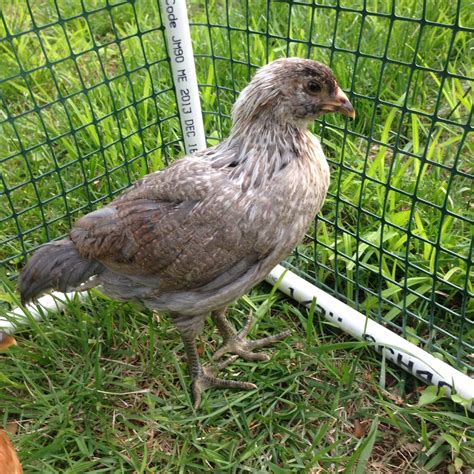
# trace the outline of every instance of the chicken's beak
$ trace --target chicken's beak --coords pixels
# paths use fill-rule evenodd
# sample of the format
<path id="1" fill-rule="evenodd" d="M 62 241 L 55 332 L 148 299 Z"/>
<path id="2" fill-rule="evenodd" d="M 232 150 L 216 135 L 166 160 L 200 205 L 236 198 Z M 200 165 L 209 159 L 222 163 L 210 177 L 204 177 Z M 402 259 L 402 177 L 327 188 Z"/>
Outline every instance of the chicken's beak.
<path id="1" fill-rule="evenodd" d="M 325 112 L 339 112 L 350 118 L 354 119 L 356 115 L 355 111 L 352 105 L 345 94 L 338 86 L 335 93 L 330 96 L 324 101 L 321 109 Z"/>

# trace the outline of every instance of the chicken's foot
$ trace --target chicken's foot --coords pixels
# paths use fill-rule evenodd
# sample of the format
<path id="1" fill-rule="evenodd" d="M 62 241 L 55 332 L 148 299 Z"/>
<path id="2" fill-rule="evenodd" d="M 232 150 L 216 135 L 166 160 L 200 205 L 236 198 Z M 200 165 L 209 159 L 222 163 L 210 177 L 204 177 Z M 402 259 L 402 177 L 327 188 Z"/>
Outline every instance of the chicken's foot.
<path id="1" fill-rule="evenodd" d="M 253 351 L 259 349 L 268 346 L 289 336 L 291 332 L 288 330 L 275 335 L 255 340 L 247 340 L 247 336 L 250 330 L 253 320 L 252 314 L 249 316 L 243 328 L 238 333 L 227 319 L 225 309 L 211 312 L 211 317 L 218 330 L 223 338 L 224 342 L 223 346 L 214 353 L 212 359 L 217 360 L 227 353 L 232 353 L 249 361 L 254 361 L 261 360 L 265 361 L 270 359 L 269 355 L 265 353 L 259 353 Z"/>
<path id="2" fill-rule="evenodd" d="M 200 361 L 196 345 L 196 337 L 201 332 L 204 321 L 202 317 L 195 317 L 175 315 L 173 321 L 180 332 L 183 342 L 187 358 L 189 370 L 192 381 L 191 386 L 194 410 L 198 408 L 200 404 L 202 396 L 202 392 L 209 388 L 229 388 L 250 390 L 257 388 L 253 383 L 222 379 L 215 376 L 215 373 L 224 368 L 235 360 L 237 356 L 231 357 L 215 367 L 211 367 L 203 366 Z"/>

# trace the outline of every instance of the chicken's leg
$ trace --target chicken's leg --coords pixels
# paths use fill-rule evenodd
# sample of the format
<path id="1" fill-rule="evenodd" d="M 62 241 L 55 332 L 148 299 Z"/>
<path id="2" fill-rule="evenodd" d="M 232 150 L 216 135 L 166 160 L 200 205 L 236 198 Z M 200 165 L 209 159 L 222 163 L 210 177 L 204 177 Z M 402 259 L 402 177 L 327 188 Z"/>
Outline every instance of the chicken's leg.
<path id="1" fill-rule="evenodd" d="M 281 333 L 252 341 L 246 338 L 251 327 L 253 320 L 252 316 L 249 316 L 243 328 L 238 333 L 228 320 L 226 316 L 226 308 L 211 312 L 211 317 L 218 330 L 223 338 L 224 342 L 223 346 L 214 353 L 213 360 L 217 360 L 227 353 L 231 353 L 236 354 L 246 360 L 252 361 L 261 360 L 269 360 L 270 357 L 265 353 L 258 353 L 252 351 L 255 349 L 259 349 L 270 345 L 285 338 L 290 335 L 290 331 L 288 330 Z"/>
<path id="2" fill-rule="evenodd" d="M 194 407 L 196 410 L 199 406 L 201 401 L 202 392 L 209 388 L 220 388 L 255 389 L 256 384 L 218 378 L 213 375 L 234 360 L 231 358 L 223 363 L 214 368 L 206 367 L 201 365 L 196 345 L 196 338 L 202 331 L 204 320 L 203 316 L 197 316 L 179 315 L 173 314 L 173 322 L 178 329 L 182 338 L 187 358 L 189 370 L 192 381 L 192 392 Z"/>

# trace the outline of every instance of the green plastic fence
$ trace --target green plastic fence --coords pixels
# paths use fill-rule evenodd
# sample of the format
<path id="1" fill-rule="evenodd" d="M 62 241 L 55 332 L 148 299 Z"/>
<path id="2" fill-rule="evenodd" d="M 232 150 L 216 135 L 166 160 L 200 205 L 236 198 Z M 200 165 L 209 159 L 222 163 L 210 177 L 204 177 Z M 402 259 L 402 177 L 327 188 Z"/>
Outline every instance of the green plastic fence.
<path id="1" fill-rule="evenodd" d="M 472 48 L 474 21 L 468 2 L 335 0 L 277 2 L 213 1 L 188 3 L 199 84 L 209 145 L 217 143 L 230 129 L 230 107 L 257 67 L 282 56 L 310 57 L 330 64 L 355 106 L 359 117 L 353 122 L 332 115 L 315 124 L 314 132 L 320 136 L 332 169 L 332 183 L 326 205 L 301 246 L 287 261 L 298 271 L 344 301 L 404 334 L 408 338 L 465 370 L 473 369 L 472 228 L 471 206 L 474 138 L 472 130 Z M 104 1 L 14 0 L 4 3 L 0 13 L 0 163 L 1 167 L 0 260 L 8 277 L 14 281 L 25 258 L 42 243 L 65 235 L 74 219 L 107 201 L 143 174 L 162 167 L 184 151 L 158 1 Z"/>

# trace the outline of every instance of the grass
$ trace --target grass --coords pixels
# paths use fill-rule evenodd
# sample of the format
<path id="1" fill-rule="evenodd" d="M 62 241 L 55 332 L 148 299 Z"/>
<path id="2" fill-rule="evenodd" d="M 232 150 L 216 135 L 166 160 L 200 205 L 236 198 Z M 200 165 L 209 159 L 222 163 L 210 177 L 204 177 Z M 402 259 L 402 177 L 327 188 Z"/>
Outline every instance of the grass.
<path id="1" fill-rule="evenodd" d="M 473 463 L 472 423 L 464 412 L 445 399 L 425 406 L 416 382 L 380 361 L 367 346 L 355 343 L 315 317 L 289 303 L 262 285 L 234 306 L 232 314 L 238 325 L 251 308 L 259 314 L 258 335 L 293 328 L 293 337 L 279 345 L 272 361 L 262 364 L 239 362 L 228 371 L 258 384 L 258 392 L 209 392 L 199 413 L 192 413 L 181 344 L 166 318 L 96 296 L 86 305 L 69 304 L 65 312 L 18 333 L 19 346 L 2 355 L 0 406 L 4 426 L 13 431 L 26 472 L 292 472 L 433 472 L 457 472 Z M 329 0 L 317 8 L 286 2 L 260 2 L 247 14 L 245 3 L 230 1 L 224 11 L 220 2 L 189 2 L 198 76 L 209 144 L 217 143 L 229 131 L 231 105 L 258 66 L 284 55 L 308 56 L 331 64 L 342 87 L 349 91 L 359 117 L 350 124 L 333 115 L 315 125 L 333 170 L 330 194 L 318 221 L 289 262 L 325 288 L 466 371 L 472 370 L 473 339 L 472 254 L 469 199 L 472 185 L 472 66 L 468 4 L 459 3 L 462 28 L 453 35 L 457 4 L 449 3 L 397 1 L 391 18 L 392 2 L 341 2 L 337 10 Z M 0 23 L 0 158 L 3 188 L 0 194 L 0 258 L 8 281 L 14 281 L 25 254 L 45 241 L 65 235 L 75 218 L 104 203 L 146 172 L 161 168 L 182 152 L 178 117 L 156 2 L 146 0 L 130 3 L 116 2 L 108 9 L 98 0 L 75 2 L 35 1 L 15 0 L 2 4 Z M 203 357 L 206 361 L 216 347 L 216 337 L 206 332 Z M 4 309 L 15 303 L 14 294 L 6 290 L 0 295 Z M 424 16 L 436 25 L 411 20 Z"/>
<path id="2" fill-rule="evenodd" d="M 457 465 L 468 466 L 473 460 L 474 446 L 468 432 L 471 421 L 467 415 L 446 401 L 434 406 L 417 406 L 418 393 L 412 380 L 406 380 L 399 370 L 386 366 L 385 390 L 379 384 L 380 362 L 365 345 L 351 340 L 320 321 L 314 331 L 306 323 L 307 314 L 282 298 L 271 298 L 266 287 L 260 287 L 234 307 L 232 314 L 237 325 L 251 309 L 260 319 L 252 335 L 270 334 L 290 328 L 294 335 L 277 346 L 269 363 L 237 362 L 228 371 L 232 377 L 257 382 L 259 389 L 251 392 L 213 391 L 206 393 L 201 410 L 192 412 L 186 370 L 180 338 L 166 318 L 98 297 L 83 305 L 70 304 L 64 314 L 52 314 L 46 322 L 21 331 L 18 336 L 20 344 L 2 358 L 2 382 L 5 387 L 0 394 L 4 424 L 17 430 L 14 440 L 28 472 L 282 472 L 337 472 L 340 468 L 353 472 L 445 472 Z M 208 360 L 217 346 L 215 332 L 206 331 L 201 348 L 203 360 Z"/>

